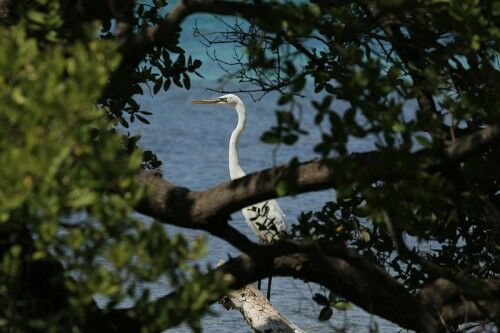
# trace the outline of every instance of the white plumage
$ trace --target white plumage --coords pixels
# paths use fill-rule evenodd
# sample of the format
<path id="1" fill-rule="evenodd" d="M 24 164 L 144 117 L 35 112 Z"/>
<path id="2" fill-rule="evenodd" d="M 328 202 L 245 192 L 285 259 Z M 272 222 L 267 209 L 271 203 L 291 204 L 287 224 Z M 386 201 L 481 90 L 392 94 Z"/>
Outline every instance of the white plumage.
<path id="1" fill-rule="evenodd" d="M 242 213 L 245 218 L 246 222 L 254 233 L 264 242 L 271 242 L 279 239 L 280 236 L 286 233 L 285 216 L 278 204 L 275 200 L 269 200 L 242 209 Z M 229 143 L 229 167 L 230 177 L 232 180 L 243 177 L 246 175 L 239 163 L 237 144 L 240 136 L 245 127 L 246 119 L 246 112 L 245 107 L 240 98 L 233 94 L 229 94 L 210 100 L 201 100 L 193 101 L 194 104 L 214 104 L 225 105 L 234 107 L 238 115 L 238 122 L 236 127 L 233 131 Z"/>

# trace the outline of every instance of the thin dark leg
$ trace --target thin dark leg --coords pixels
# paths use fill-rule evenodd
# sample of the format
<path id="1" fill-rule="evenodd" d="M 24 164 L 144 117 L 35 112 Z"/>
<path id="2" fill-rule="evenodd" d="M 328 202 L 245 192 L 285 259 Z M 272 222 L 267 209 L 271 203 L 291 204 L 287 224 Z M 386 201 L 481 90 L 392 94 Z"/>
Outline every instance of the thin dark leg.
<path id="1" fill-rule="evenodd" d="M 270 302 L 271 290 L 272 276 L 269 276 L 268 284 L 267 293 L 267 298 Z"/>
<path id="2" fill-rule="evenodd" d="M 262 280 L 260 278 L 257 282 L 257 287 L 260 291 L 261 289 L 261 284 Z M 259 244 L 262 245 L 267 243 L 261 239 L 259 239 Z"/>

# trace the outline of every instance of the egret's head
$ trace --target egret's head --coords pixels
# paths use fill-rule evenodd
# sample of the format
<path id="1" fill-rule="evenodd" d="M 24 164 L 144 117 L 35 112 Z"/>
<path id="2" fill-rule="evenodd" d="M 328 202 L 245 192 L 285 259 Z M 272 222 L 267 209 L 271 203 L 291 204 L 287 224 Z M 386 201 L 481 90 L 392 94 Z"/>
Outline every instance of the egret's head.
<path id="1" fill-rule="evenodd" d="M 231 94 L 227 94 L 213 99 L 205 100 L 195 100 L 191 102 L 194 104 L 216 104 L 223 105 L 236 106 L 236 104 L 241 103 L 242 103 L 241 99 L 235 95 Z"/>

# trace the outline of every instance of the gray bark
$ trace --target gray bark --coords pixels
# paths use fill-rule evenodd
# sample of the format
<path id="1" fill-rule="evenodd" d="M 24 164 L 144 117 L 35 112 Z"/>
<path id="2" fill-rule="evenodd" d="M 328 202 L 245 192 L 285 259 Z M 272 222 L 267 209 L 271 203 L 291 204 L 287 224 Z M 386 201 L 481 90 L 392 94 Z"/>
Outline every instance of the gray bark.
<path id="1" fill-rule="evenodd" d="M 219 303 L 229 310 L 237 310 L 241 313 L 248 324 L 255 332 L 278 333 L 305 333 L 299 328 L 274 308 L 264 295 L 253 284 L 249 284 L 236 291 L 222 298 Z M 216 266 L 219 267 L 225 262 L 221 259 Z"/>
<path id="2" fill-rule="evenodd" d="M 226 309 L 235 309 L 239 311 L 252 329 L 257 332 L 276 333 L 305 333 L 273 307 L 264 295 L 253 284 L 249 284 L 237 291 L 232 293 L 224 298 L 221 302 Z"/>

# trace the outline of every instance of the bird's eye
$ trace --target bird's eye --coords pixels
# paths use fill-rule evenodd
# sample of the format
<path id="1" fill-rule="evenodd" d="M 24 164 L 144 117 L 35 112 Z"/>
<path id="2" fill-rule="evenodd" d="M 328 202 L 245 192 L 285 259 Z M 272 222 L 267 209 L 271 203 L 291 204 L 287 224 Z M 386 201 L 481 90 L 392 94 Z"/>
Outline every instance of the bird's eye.
<path id="1" fill-rule="evenodd" d="M 221 98 L 224 103 L 227 103 L 227 98 Z"/>

